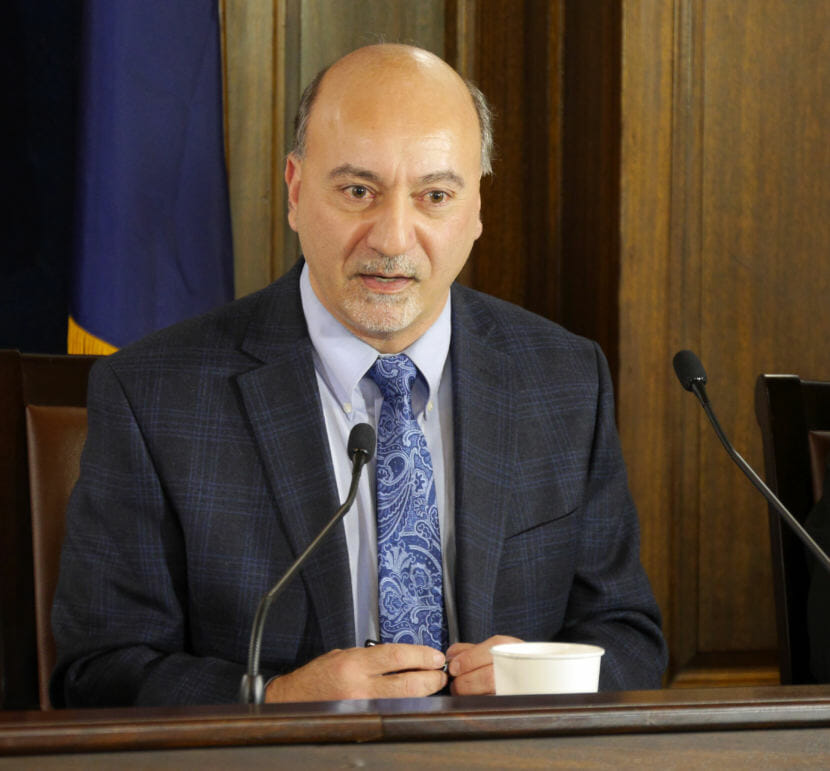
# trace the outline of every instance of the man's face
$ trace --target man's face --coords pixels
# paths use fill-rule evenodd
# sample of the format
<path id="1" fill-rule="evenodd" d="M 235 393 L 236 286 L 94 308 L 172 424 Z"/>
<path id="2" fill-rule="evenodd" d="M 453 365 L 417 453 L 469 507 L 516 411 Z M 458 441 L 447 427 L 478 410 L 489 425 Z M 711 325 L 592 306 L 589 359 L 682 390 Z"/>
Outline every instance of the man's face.
<path id="1" fill-rule="evenodd" d="M 443 309 L 450 286 L 465 263 L 475 239 L 480 235 L 480 136 L 476 113 L 465 87 L 453 73 L 413 72 L 411 66 L 398 72 L 387 62 L 380 84 L 367 77 L 358 58 L 357 66 L 331 70 L 325 77 L 309 120 L 305 155 L 302 160 L 290 155 L 285 169 L 289 193 L 289 224 L 298 232 L 314 291 L 325 307 L 350 331 L 382 352 L 399 352 L 416 340 L 433 323 Z"/>

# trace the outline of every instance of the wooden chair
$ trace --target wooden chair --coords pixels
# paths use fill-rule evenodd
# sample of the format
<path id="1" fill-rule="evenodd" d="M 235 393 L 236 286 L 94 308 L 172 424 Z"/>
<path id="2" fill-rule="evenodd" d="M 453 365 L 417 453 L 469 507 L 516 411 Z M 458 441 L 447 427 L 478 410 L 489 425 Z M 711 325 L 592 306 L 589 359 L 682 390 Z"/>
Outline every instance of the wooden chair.
<path id="1" fill-rule="evenodd" d="M 27 405 L 26 410 L 34 579 L 34 589 L 39 695 L 41 709 L 50 709 L 49 680 L 56 661 L 55 644 L 51 629 L 51 609 L 58 578 L 61 551 L 65 529 L 65 514 L 70 495 L 79 475 L 81 454 L 87 433 L 87 412 L 85 407 L 42 405 Z"/>
<path id="2" fill-rule="evenodd" d="M 24 354 L 14 350 L 0 350 L 0 534 L 0 671 L 0 705 L 6 709 L 30 709 L 39 707 L 37 628 L 35 609 L 34 571 L 26 412 L 26 405 L 86 406 L 86 388 L 89 370 L 97 357 Z"/>
<path id="3" fill-rule="evenodd" d="M 755 399 L 756 416 L 762 433 L 767 483 L 793 515 L 803 524 L 821 492 L 826 456 L 830 449 L 830 382 L 806 381 L 792 375 L 761 374 L 756 382 Z M 815 682 L 810 670 L 809 643 L 807 625 L 807 594 L 810 580 L 804 546 L 771 508 L 769 514 L 781 678 L 782 684 L 801 684 Z"/>

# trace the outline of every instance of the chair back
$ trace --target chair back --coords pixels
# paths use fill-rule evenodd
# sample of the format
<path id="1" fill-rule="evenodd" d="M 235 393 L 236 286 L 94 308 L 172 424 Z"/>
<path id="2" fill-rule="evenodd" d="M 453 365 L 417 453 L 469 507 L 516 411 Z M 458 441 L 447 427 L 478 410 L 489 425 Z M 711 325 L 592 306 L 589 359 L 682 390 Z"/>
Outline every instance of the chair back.
<path id="1" fill-rule="evenodd" d="M 27 405 L 26 413 L 34 577 L 34 587 L 39 693 L 41 709 L 50 709 L 49 682 L 56 660 L 55 644 L 51 628 L 51 609 L 58 578 L 61 550 L 65 529 L 65 514 L 70 495 L 79 475 L 81 454 L 87 434 L 87 412 L 85 407 Z"/>
<path id="2" fill-rule="evenodd" d="M 809 439 L 811 471 L 813 486 L 813 497 L 816 502 L 823 496 L 823 481 L 825 476 L 828 460 L 830 457 L 830 430 L 826 431 L 813 430 L 809 432 L 808 440 Z"/>
<path id="3" fill-rule="evenodd" d="M 755 399 L 756 416 L 762 433 L 767 484 L 802 525 L 821 492 L 826 455 L 830 448 L 830 382 L 808 381 L 793 375 L 761 374 L 756 382 Z M 810 579 L 805 550 L 801 542 L 770 506 L 769 516 L 781 680 L 782 684 L 802 684 L 815 682 L 810 670 L 809 640 L 807 622 L 807 597 Z"/>
<path id="4" fill-rule="evenodd" d="M 97 356 L 81 356 L 22 354 L 15 350 L 0 350 L 0 534 L 0 671 L 0 704 L 5 709 L 35 709 L 40 703 L 38 672 L 37 623 L 35 610 L 34 569 L 26 419 L 26 405 L 86 406 L 86 389 L 89 371 Z"/>

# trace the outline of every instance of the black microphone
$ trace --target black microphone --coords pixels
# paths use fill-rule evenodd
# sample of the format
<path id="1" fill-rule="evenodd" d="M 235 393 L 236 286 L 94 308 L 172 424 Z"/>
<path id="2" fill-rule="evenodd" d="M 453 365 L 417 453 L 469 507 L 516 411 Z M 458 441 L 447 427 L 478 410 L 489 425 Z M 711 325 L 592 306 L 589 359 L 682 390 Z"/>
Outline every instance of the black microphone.
<path id="1" fill-rule="evenodd" d="M 698 397 L 708 403 L 703 386 L 705 386 L 707 379 L 703 366 L 698 357 L 691 350 L 681 350 L 674 356 L 673 365 L 677 376 L 684 388 L 689 391 L 694 391 Z"/>
<path id="2" fill-rule="evenodd" d="M 813 554 L 826 570 L 830 571 L 830 557 L 825 553 L 793 515 L 735 449 L 725 435 L 711 408 L 705 389 L 707 378 L 702 364 L 696 355 L 690 350 L 681 350 L 674 356 L 673 363 L 676 375 L 683 387 L 696 395 L 717 435 L 727 452 L 752 483 L 762 494 L 785 522 L 789 525 L 796 535 Z"/>
<path id="3" fill-rule="evenodd" d="M 241 704 L 262 704 L 264 700 L 264 682 L 259 670 L 262 636 L 267 615 L 271 605 L 290 580 L 315 550 L 323 539 L 350 509 L 356 497 L 360 475 L 363 468 L 373 457 L 375 446 L 375 431 L 369 424 L 361 423 L 353 427 L 348 438 L 348 453 L 353 465 L 351 483 L 347 496 L 332 518 L 274 586 L 261 598 L 252 626 L 246 674 L 242 678 L 239 695 Z"/>

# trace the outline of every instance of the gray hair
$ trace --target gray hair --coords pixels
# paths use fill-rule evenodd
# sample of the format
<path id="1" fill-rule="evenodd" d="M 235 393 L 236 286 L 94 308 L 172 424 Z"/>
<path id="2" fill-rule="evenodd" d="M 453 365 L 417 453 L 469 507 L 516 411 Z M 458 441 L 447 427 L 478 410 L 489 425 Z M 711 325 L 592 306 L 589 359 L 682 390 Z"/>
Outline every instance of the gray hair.
<path id="1" fill-rule="evenodd" d="M 493 114 L 485 96 L 473 82 L 465 79 L 464 81 L 472 99 L 477 115 L 480 129 L 481 151 L 481 167 L 483 176 L 492 174 L 492 162 L 494 146 L 493 121 Z M 319 72 L 303 91 L 294 121 L 294 140 L 292 153 L 301 160 L 305 155 L 307 131 L 311 110 L 316 99 L 322 79 L 330 68 L 326 67 Z"/>

